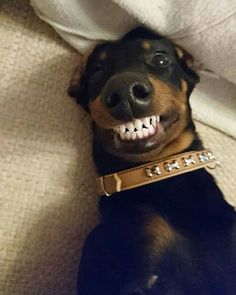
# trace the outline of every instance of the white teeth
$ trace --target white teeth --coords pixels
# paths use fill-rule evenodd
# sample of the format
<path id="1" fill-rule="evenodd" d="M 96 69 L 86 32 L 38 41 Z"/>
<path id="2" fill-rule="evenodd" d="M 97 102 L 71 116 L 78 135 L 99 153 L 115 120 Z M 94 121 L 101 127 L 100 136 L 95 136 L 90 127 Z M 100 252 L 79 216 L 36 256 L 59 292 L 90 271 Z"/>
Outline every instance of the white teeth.
<path id="1" fill-rule="evenodd" d="M 143 129 L 142 132 L 144 137 L 148 137 L 149 134 L 148 129 Z"/>
<path id="2" fill-rule="evenodd" d="M 135 131 L 134 130 L 134 125 L 131 121 L 129 124 L 128 122 L 126 128 L 131 132 Z"/>
<path id="3" fill-rule="evenodd" d="M 157 122 L 156 116 L 152 116 L 151 119 L 151 123 L 155 128 L 156 126 L 156 120 Z"/>
<path id="4" fill-rule="evenodd" d="M 132 132 L 131 135 L 131 139 L 134 140 L 135 140 L 137 135 L 136 136 L 136 132 Z"/>
<path id="5" fill-rule="evenodd" d="M 125 139 L 130 140 L 131 138 L 131 134 L 128 130 L 125 134 Z"/>
<path id="6" fill-rule="evenodd" d="M 125 129 L 126 129 L 125 125 L 120 125 L 119 128 L 120 126 L 120 131 L 121 133 L 125 133 Z"/>
<path id="7" fill-rule="evenodd" d="M 126 136 L 125 133 L 119 133 L 120 136 L 122 140 L 125 140 Z"/>
<path id="8" fill-rule="evenodd" d="M 137 136 L 138 139 L 142 139 L 144 136 L 142 131 L 138 131 L 136 132 Z"/>
<path id="9" fill-rule="evenodd" d="M 160 122 L 160 116 L 151 116 L 144 118 L 140 119 L 136 119 L 132 122 L 129 122 L 125 124 L 119 125 L 115 127 L 114 126 L 114 131 L 119 135 L 121 140 L 123 140 L 127 141 L 141 139 L 154 135 L 156 131 L 159 127 L 158 123 Z"/>
<path id="10" fill-rule="evenodd" d="M 144 126 L 148 128 L 150 125 L 150 117 L 145 118 L 143 120 L 143 124 L 146 125 Z"/>
<path id="11" fill-rule="evenodd" d="M 155 133 L 155 129 L 151 124 L 148 130 L 149 134 L 149 135 L 153 135 Z"/>
<path id="12" fill-rule="evenodd" d="M 116 126 L 118 127 L 115 127 L 115 129 L 119 134 L 120 132 L 120 126 Z"/>
<path id="13" fill-rule="evenodd" d="M 134 123 L 135 127 L 137 130 L 141 130 L 142 128 L 142 121 L 140 119 L 136 119 Z"/>

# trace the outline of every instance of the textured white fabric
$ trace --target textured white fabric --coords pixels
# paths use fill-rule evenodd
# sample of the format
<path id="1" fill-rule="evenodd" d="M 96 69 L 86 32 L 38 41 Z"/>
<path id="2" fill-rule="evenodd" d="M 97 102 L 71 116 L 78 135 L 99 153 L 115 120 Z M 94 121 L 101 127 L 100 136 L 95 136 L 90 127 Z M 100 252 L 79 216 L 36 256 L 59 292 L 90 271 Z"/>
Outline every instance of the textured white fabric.
<path id="1" fill-rule="evenodd" d="M 224 79 L 216 79 L 208 77 L 202 76 L 201 81 L 192 94 L 190 100 L 193 111 L 193 117 L 196 119 L 222 131 L 223 132 L 236 138 L 236 85 Z"/>
<path id="2" fill-rule="evenodd" d="M 111 40 L 116 39 L 133 27 L 139 24 L 144 24 L 161 33 L 171 38 L 194 54 L 194 56 L 208 68 L 214 71 L 220 75 L 236 83 L 236 60 L 234 56 L 236 55 L 236 35 L 235 33 L 236 21 L 235 15 L 236 11 L 236 2 L 231 0 L 217 1 L 217 6 L 215 0 L 197 0 L 193 1 L 185 0 L 149 0 L 148 2 L 141 0 L 71 0 L 30 0 L 39 16 L 55 27 L 57 31 L 62 33 L 64 37 L 68 33 L 67 40 L 68 42 L 73 35 L 71 42 L 80 52 L 87 47 L 80 40 L 86 41 Z M 87 45 L 91 45 L 90 41 Z"/>

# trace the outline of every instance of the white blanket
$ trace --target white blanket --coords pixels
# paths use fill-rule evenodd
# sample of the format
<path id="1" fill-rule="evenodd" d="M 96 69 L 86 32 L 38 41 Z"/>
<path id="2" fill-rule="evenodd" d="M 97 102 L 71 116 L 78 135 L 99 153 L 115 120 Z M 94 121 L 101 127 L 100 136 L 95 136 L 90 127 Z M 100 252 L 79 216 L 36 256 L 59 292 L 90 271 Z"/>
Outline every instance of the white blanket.
<path id="1" fill-rule="evenodd" d="M 146 1 L 138 0 L 52 0 L 30 0 L 40 18 L 51 24 L 62 37 L 80 52 L 84 53 L 98 42 L 106 40 L 116 40 L 126 32 L 138 25 L 145 25 L 167 36 L 188 50 L 203 67 L 214 72 L 219 79 L 202 77 L 202 82 L 195 91 L 192 98 L 193 113 L 195 118 L 213 126 L 230 135 L 236 137 L 236 16 L 236 2 L 232 0 L 217 1 L 213 0 L 152 0 Z"/>

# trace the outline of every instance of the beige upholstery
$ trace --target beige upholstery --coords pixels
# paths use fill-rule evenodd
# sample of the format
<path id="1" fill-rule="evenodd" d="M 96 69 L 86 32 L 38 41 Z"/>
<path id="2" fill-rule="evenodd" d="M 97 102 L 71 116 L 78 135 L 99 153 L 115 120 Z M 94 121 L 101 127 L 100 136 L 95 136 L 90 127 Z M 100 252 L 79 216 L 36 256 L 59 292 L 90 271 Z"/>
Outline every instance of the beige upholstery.
<path id="1" fill-rule="evenodd" d="M 49 295 L 74 294 L 77 268 L 81 249 L 85 236 L 98 220 L 97 204 L 98 200 L 95 194 L 94 180 L 95 174 L 91 157 L 91 135 L 88 116 L 66 95 L 66 89 L 78 59 L 77 53 L 66 44 L 51 28 L 36 17 L 27 1 L 13 0 L 1 0 L 0 5 L 0 90 L 0 234 L 0 295 Z M 236 163 L 235 156 L 236 144 L 234 140 L 216 131 L 201 124 L 197 124 L 207 147 L 212 148 L 222 163 L 222 168 L 214 172 L 229 201 L 236 202 L 234 177 Z"/>

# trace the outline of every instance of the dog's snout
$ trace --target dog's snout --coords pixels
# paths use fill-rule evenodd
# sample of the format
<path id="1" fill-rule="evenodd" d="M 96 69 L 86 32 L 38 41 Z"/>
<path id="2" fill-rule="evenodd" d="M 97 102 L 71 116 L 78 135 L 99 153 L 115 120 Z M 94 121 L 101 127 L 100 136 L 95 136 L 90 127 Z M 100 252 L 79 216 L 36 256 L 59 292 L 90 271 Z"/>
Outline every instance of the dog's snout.
<path id="1" fill-rule="evenodd" d="M 110 108 L 112 108 L 116 106 L 120 103 L 121 99 L 120 95 L 118 95 L 120 94 L 115 92 L 113 93 L 112 94 L 107 96 L 105 100 L 105 105 Z"/>
<path id="2" fill-rule="evenodd" d="M 149 96 L 151 92 L 151 87 L 150 83 L 135 83 L 129 87 L 130 89 L 130 95 L 126 95 L 128 96 L 123 98 L 125 99 L 125 98 L 129 100 L 129 96 L 135 100 L 136 100 L 136 103 L 138 103 L 138 100 L 142 100 L 149 99 Z M 118 92 L 113 92 L 105 98 L 105 103 L 107 107 L 114 107 L 120 104 L 122 99 L 122 94 Z"/>
<path id="3" fill-rule="evenodd" d="M 108 80 L 102 92 L 101 98 L 104 105 L 108 110 L 111 114 L 114 117 L 121 120 L 129 120 L 135 117 L 139 117 L 144 115 L 149 112 L 149 108 L 151 103 L 152 93 L 152 86 L 148 79 L 144 75 L 139 73 L 126 72 L 124 73 L 115 75 Z"/>

